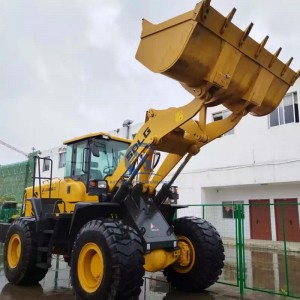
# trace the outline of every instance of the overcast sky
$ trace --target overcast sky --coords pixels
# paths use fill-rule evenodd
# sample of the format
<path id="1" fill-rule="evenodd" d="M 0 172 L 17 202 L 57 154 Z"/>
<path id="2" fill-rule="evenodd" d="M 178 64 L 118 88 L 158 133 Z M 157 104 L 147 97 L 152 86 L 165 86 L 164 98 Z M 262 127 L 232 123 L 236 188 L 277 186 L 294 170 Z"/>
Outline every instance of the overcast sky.
<path id="1" fill-rule="evenodd" d="M 147 109 L 151 107 L 159 109 L 186 104 L 192 98 L 178 83 L 162 76 L 152 73 L 135 60 L 135 54 L 139 41 L 141 29 L 141 19 L 145 18 L 154 23 L 160 22 L 194 8 L 197 1 L 187 0 L 69 0 L 0 0 L 0 139 L 26 152 L 30 152 L 32 147 L 42 150 L 58 146 L 65 140 L 90 132 L 107 131 L 121 127 L 124 119 L 133 119 L 136 123 L 143 120 Z M 280 57 L 285 61 L 294 55 L 293 69 L 298 70 L 300 66 L 300 0 L 212 0 L 212 5 L 226 16 L 233 7 L 238 8 L 233 22 L 243 29 L 252 21 L 255 25 L 250 35 L 261 42 L 265 35 L 271 36 L 266 48 L 274 53 L 280 46 L 284 48 Z M 16 162 L 25 158 L 21 155 L 0 145 L 0 164 Z"/>

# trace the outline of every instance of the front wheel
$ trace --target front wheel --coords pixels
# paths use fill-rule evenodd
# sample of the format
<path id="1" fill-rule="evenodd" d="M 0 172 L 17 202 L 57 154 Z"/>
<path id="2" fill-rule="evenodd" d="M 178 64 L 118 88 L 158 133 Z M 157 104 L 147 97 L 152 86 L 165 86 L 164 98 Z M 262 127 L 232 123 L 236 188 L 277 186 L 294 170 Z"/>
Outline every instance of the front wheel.
<path id="1" fill-rule="evenodd" d="M 72 284 L 75 291 L 79 298 L 92 300 L 137 299 L 140 293 L 140 287 L 143 283 L 144 265 L 143 247 L 140 239 L 136 232 L 131 228 L 116 221 L 93 220 L 89 222 L 82 228 L 77 237 L 73 249 L 71 263 L 71 274 Z"/>
<path id="2" fill-rule="evenodd" d="M 212 285 L 217 281 L 224 265 L 224 249 L 222 241 L 216 229 L 208 222 L 202 219 L 191 217 L 185 217 L 176 220 L 174 224 L 175 232 L 178 239 L 178 245 L 181 250 L 181 255 L 179 260 L 164 270 L 164 274 L 169 282 L 174 286 L 181 290 L 188 292 L 200 292 Z"/>

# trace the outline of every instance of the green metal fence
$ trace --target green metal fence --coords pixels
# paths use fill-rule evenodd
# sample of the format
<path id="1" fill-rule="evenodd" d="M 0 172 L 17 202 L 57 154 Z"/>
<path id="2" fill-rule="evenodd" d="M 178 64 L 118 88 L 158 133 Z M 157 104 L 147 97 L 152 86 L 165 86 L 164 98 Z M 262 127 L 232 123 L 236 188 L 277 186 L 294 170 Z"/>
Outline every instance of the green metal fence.
<path id="1" fill-rule="evenodd" d="M 205 219 L 213 224 L 221 235 L 224 244 L 225 254 L 224 269 L 218 283 L 236 288 L 242 296 L 249 290 L 300 299 L 300 240 L 299 218 L 300 214 L 300 203 L 278 202 L 271 204 L 244 204 L 240 203 L 205 205 L 191 205 L 187 208 L 178 211 L 178 217 L 187 216 L 196 216 Z M 173 291 L 161 272 L 153 274 L 146 274 L 141 299 L 180 299 L 178 296 L 172 298 Z M 260 227 L 260 218 L 252 214 L 256 208 L 265 212 L 261 215 L 265 221 L 270 213 L 271 239 L 261 239 L 253 238 L 255 226 Z M 65 265 L 66 271 L 59 276 L 55 272 L 55 278 L 65 282 L 69 277 L 69 270 Z M 1 244 L 0 247 L 0 277 L 3 273 L 1 263 Z M 270 234 L 263 225 L 262 234 Z M 53 270 L 58 270 L 57 264 L 53 264 Z M 42 286 L 47 287 L 47 280 Z M 182 299 L 187 297 L 182 293 Z"/>
<path id="2" fill-rule="evenodd" d="M 218 283 L 234 286 L 238 288 L 241 295 L 250 290 L 300 299 L 300 228 L 299 224 L 300 204 L 296 202 L 291 203 L 287 200 L 280 202 L 274 200 L 273 204 L 266 203 L 258 204 L 254 203 L 246 204 L 239 203 L 225 204 L 217 204 L 191 205 L 187 208 L 180 210 L 177 217 L 192 215 L 205 219 L 213 224 L 220 234 L 223 240 L 225 251 L 225 259 L 223 272 L 219 279 Z M 264 213 L 256 218 L 253 212 L 256 207 Z M 256 228 L 260 229 L 262 237 L 257 238 L 255 235 Z M 265 220 L 270 216 L 270 226 L 265 225 Z"/>

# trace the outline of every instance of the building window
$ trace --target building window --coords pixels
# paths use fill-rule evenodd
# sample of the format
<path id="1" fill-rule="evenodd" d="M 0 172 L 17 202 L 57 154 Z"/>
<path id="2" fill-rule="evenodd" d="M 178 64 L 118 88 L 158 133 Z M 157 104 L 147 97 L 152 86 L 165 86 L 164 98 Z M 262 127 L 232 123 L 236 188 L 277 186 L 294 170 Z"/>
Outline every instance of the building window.
<path id="1" fill-rule="evenodd" d="M 270 114 L 269 121 L 269 126 L 272 127 L 285 124 L 292 123 L 299 123 L 299 112 L 298 105 L 297 92 L 294 92 L 287 94 L 283 99 L 279 106 Z"/>
<path id="2" fill-rule="evenodd" d="M 50 156 L 47 156 L 43 161 L 43 171 L 48 171 L 50 168 Z"/>
<path id="3" fill-rule="evenodd" d="M 236 215 L 235 204 L 244 204 L 244 201 L 224 201 L 223 203 L 222 201 L 223 218 L 226 219 L 230 219 L 238 217 Z"/>
<path id="4" fill-rule="evenodd" d="M 60 152 L 59 155 L 59 168 L 64 168 L 66 164 L 66 152 Z"/>
<path id="5" fill-rule="evenodd" d="M 212 114 L 214 122 L 215 121 L 217 121 L 222 120 L 228 117 L 231 113 L 229 110 L 225 110 L 215 113 Z M 224 136 L 226 135 L 230 135 L 234 133 L 234 129 L 231 130 L 224 134 Z"/>

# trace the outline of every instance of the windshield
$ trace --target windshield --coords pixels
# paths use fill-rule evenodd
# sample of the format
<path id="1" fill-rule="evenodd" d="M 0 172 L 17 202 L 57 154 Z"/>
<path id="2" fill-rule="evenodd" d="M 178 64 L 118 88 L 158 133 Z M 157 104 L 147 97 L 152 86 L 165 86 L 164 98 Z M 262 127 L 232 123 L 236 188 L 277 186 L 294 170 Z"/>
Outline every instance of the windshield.
<path id="1" fill-rule="evenodd" d="M 94 139 L 91 145 L 91 152 L 90 175 L 90 179 L 104 179 L 108 175 L 112 175 L 115 170 L 119 164 L 121 160 L 125 154 L 129 145 L 127 143 L 113 140 L 98 139 Z"/>

